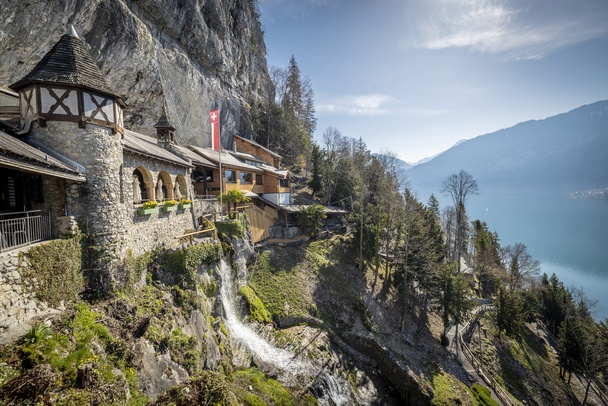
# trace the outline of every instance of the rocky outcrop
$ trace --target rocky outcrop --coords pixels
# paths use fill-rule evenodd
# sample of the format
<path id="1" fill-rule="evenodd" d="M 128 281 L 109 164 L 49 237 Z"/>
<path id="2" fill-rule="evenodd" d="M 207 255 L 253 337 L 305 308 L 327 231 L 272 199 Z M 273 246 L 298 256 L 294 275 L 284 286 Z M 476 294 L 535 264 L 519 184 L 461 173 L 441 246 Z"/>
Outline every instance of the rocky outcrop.
<path id="1" fill-rule="evenodd" d="M 72 24 L 85 42 L 111 88 L 126 101 L 128 108 L 125 112 L 125 127 L 145 133 L 154 134 L 153 124 L 158 120 L 164 103 L 179 143 L 210 146 L 210 127 L 207 111 L 219 107 L 221 116 L 222 143 L 229 148 L 232 133 L 248 135 L 251 127 L 249 109 L 250 102 L 259 98 L 271 88 L 265 57 L 265 44 L 253 0 L 172 0 L 159 2 L 151 0 L 66 0 L 55 2 L 36 0 L 26 2 L 10 1 L 0 2 L 0 52 L 2 59 L 0 66 L 0 86 L 14 83 L 30 72 L 38 61 L 66 31 L 67 25 Z"/>
<path id="2" fill-rule="evenodd" d="M 382 373 L 394 386 L 404 401 L 409 405 L 417 405 L 424 406 L 431 405 L 432 395 L 432 390 L 428 385 L 424 385 L 409 366 L 400 361 L 391 351 L 372 337 L 364 337 L 360 335 L 347 334 L 343 334 L 343 338 L 354 348 L 372 359 L 374 359 Z"/>

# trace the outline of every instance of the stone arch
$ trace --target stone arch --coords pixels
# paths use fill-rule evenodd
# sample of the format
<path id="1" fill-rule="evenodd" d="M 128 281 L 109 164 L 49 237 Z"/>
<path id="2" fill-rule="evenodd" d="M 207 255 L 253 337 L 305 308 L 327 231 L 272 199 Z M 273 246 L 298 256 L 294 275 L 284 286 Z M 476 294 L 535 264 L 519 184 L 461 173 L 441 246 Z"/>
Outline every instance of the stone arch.
<path id="1" fill-rule="evenodd" d="M 173 183 L 169 174 L 165 171 L 162 171 L 158 174 L 156 187 L 158 191 L 158 183 L 160 182 L 162 186 L 163 200 L 168 200 L 173 199 Z"/>
<path id="2" fill-rule="evenodd" d="M 175 184 L 174 191 L 175 192 L 176 188 L 179 188 L 180 196 L 182 198 L 188 199 L 188 189 L 186 181 L 186 178 L 182 175 L 181 174 L 176 176 L 175 180 Z M 175 197 L 175 193 L 174 194 Z"/>
<path id="3" fill-rule="evenodd" d="M 141 201 L 139 202 L 134 201 L 133 203 L 135 204 L 143 202 L 150 200 L 155 200 L 154 193 L 154 184 L 152 176 L 149 170 L 143 166 L 139 166 L 132 173 L 133 177 L 137 177 L 139 184 L 141 197 Z"/>

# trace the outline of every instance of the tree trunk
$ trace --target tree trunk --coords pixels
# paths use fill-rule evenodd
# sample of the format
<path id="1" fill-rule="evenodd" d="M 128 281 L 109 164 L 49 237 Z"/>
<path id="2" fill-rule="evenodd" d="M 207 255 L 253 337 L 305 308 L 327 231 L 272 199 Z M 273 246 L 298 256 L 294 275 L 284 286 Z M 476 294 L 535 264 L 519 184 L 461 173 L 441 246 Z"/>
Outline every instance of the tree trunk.
<path id="1" fill-rule="evenodd" d="M 587 383 L 584 398 L 582 404 L 582 406 L 584 406 L 586 403 L 588 396 L 591 383 L 591 379 L 587 378 Z"/>

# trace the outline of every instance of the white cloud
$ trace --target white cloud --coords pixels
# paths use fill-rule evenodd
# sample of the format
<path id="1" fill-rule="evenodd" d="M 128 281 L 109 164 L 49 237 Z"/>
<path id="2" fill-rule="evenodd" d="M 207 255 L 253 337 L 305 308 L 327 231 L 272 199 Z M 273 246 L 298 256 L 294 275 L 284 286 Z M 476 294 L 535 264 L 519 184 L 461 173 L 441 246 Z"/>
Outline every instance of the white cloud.
<path id="1" fill-rule="evenodd" d="M 317 113 L 330 113 L 339 114 L 360 115 L 373 116 L 387 114 L 391 113 L 391 110 L 385 106 L 394 100 L 391 96 L 379 94 L 369 94 L 367 95 L 351 95 L 335 98 L 326 102 L 321 102 L 317 104 L 316 109 Z"/>
<path id="2" fill-rule="evenodd" d="M 465 0 L 457 2 L 450 0 L 419 0 L 414 8 L 417 42 L 420 47 L 433 50 L 456 47 L 468 48 L 474 51 L 488 53 L 503 53 L 508 59 L 538 59 L 557 49 L 608 34 L 608 3 L 604 0 L 561 0 L 528 2 L 523 0 Z"/>
<path id="3" fill-rule="evenodd" d="M 349 95 L 320 101 L 316 106 L 316 112 L 320 114 L 336 114 L 366 116 L 395 115 L 423 118 L 432 118 L 450 113 L 444 109 L 422 108 L 418 107 L 414 108 L 405 108 L 398 106 L 398 100 L 389 95 L 379 94 L 368 94 L 366 95 Z"/>

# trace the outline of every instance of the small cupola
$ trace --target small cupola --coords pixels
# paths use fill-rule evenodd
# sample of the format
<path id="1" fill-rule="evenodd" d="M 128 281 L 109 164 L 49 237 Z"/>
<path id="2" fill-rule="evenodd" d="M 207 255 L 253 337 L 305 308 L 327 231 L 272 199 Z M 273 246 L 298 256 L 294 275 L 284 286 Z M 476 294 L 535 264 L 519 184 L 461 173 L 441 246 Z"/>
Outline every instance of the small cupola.
<path id="1" fill-rule="evenodd" d="M 174 135 L 175 129 L 169 122 L 167 118 L 166 110 L 163 105 L 161 116 L 158 121 L 154 126 L 157 130 L 157 140 L 158 144 L 163 145 L 175 144 Z"/>
<path id="2" fill-rule="evenodd" d="M 106 82 L 100 70 L 87 50 L 84 43 L 77 34 L 73 26 L 70 26 L 68 31 L 39 62 L 31 72 L 10 87 L 20 95 L 20 117 L 22 130 L 28 130 L 31 122 L 37 120 L 41 126 L 45 126 L 47 121 L 67 121 L 77 122 L 83 129 L 88 123 L 111 128 L 123 134 L 123 110 L 126 106 L 123 100 L 113 92 Z"/>

